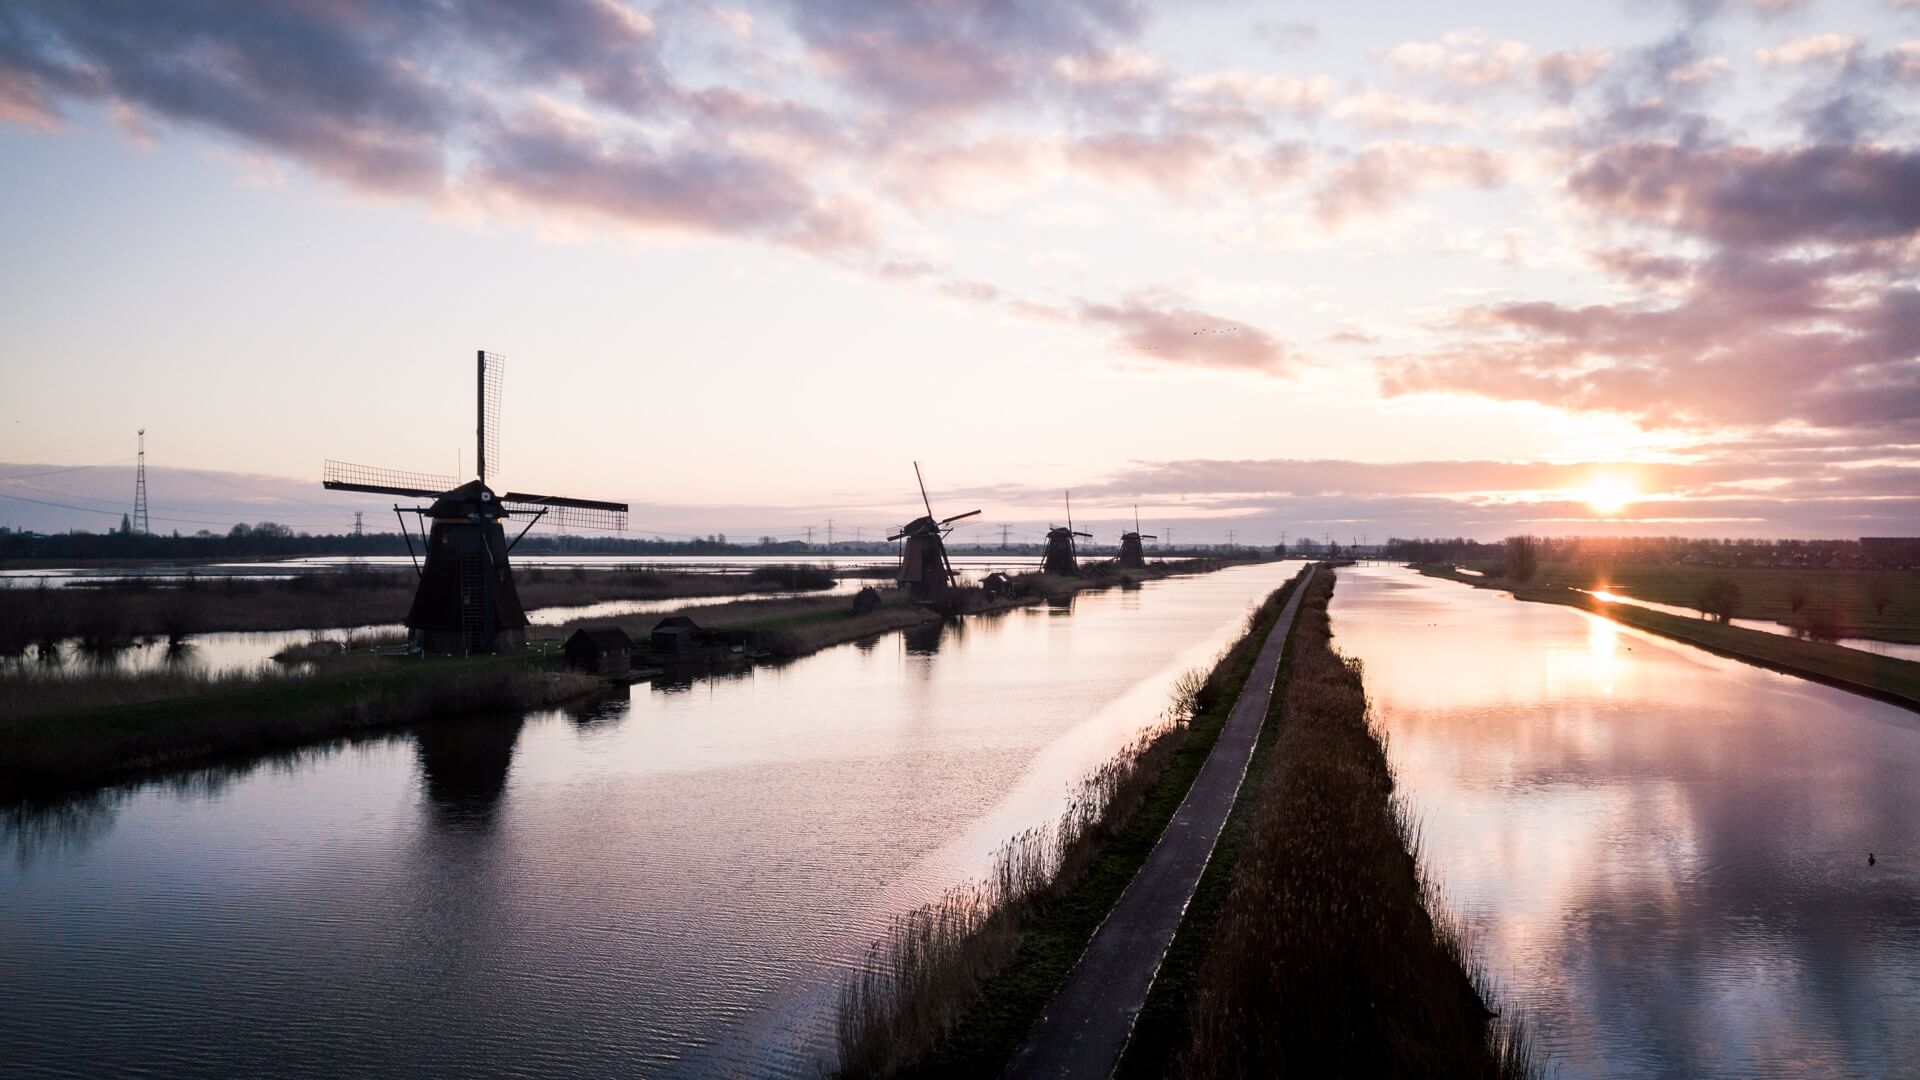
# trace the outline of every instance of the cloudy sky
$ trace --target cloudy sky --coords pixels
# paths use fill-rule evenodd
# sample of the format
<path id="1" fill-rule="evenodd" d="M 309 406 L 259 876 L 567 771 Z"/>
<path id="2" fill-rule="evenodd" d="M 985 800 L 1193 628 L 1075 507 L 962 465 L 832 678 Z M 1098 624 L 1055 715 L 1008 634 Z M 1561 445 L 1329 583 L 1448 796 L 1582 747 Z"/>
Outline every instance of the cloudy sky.
<path id="1" fill-rule="evenodd" d="M 1859 536 L 1920 532 L 1920 7 L 1916 0 L 1341 5 L 952 0 L 917 3 L 289 2 L 11 1 L 0 22 L 0 523 L 103 527 L 129 502 L 133 430 L 148 428 L 156 529 L 271 517 L 318 531 L 383 505 L 319 491 L 324 457 L 445 474 L 472 467 L 472 351 L 508 356 L 501 478 L 510 487 L 633 501 L 637 532 L 795 535 L 807 523 L 878 529 L 910 515 L 917 458 L 942 510 L 985 508 L 982 526 L 1043 524 L 1071 486 L 1078 520 L 1117 523 L 1131 508 L 1184 539 L 1532 532 Z"/>

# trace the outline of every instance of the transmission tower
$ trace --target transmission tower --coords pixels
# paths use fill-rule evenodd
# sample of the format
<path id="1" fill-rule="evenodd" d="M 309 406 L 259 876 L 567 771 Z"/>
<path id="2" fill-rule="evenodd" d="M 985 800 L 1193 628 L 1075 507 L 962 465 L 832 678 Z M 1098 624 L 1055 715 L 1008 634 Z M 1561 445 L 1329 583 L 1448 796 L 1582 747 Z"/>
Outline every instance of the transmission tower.
<path id="1" fill-rule="evenodd" d="M 1236 530 L 1229 529 L 1226 531 L 1227 539 L 1227 546 L 1229 550 L 1233 550 L 1235 545 Z"/>
<path id="2" fill-rule="evenodd" d="M 806 539 L 806 544 L 809 549 L 812 547 L 815 528 L 811 525 L 806 525 L 804 528 Z"/>
<path id="3" fill-rule="evenodd" d="M 361 538 L 364 534 L 363 511 L 354 511 L 354 535 Z"/>
<path id="4" fill-rule="evenodd" d="M 827 548 L 831 550 L 834 543 L 834 527 L 833 518 L 828 518 L 826 524 Z"/>
<path id="5" fill-rule="evenodd" d="M 150 533 L 150 528 L 145 468 L 144 429 L 139 429 L 136 474 L 136 487 L 134 505 L 130 526 L 134 534 L 145 535 Z"/>
<path id="6" fill-rule="evenodd" d="M 1004 523 L 1000 528 L 1002 535 L 1001 548 L 1003 552 L 1009 548 L 1009 540 L 1010 526 Z"/>

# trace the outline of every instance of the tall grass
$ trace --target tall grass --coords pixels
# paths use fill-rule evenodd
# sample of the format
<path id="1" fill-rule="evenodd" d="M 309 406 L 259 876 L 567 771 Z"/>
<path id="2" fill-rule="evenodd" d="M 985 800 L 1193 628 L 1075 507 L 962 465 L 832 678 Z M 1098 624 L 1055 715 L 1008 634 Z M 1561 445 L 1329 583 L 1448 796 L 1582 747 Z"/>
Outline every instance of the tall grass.
<path id="1" fill-rule="evenodd" d="M 886 1076 L 921 1058 L 945 1036 L 982 983 L 1004 965 L 1018 947 L 1023 919 L 1078 883 L 1104 842 L 1129 821 L 1187 732 L 1187 716 L 1175 712 L 1079 781 L 1059 819 L 1016 834 L 996 850 L 988 877 L 948 891 L 937 900 L 896 917 L 841 988 L 835 1021 L 840 1076 Z"/>
<path id="2" fill-rule="evenodd" d="M 1317 579 L 1303 604 L 1270 765 L 1261 776 L 1253 822 L 1240 848 L 1230 888 L 1189 1000 L 1191 1043 L 1177 1056 L 1177 1073 L 1188 1077 L 1349 1075 L 1527 1077 L 1538 1071 L 1521 1027 L 1512 1016 L 1496 1017 L 1484 1003 L 1492 995 L 1459 930 L 1419 871 L 1417 833 L 1395 792 L 1391 767 L 1364 692 L 1361 664 L 1331 649 L 1327 611 L 1334 575 Z"/>

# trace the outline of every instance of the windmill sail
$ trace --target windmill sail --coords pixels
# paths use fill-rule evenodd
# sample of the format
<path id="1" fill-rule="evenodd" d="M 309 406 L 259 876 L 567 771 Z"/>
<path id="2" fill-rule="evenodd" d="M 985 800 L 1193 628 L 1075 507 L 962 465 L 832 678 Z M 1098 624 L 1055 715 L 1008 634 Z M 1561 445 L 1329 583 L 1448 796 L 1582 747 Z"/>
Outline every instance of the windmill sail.
<path id="1" fill-rule="evenodd" d="M 360 465 L 328 459 L 323 465 L 323 486 L 328 489 L 395 495 L 416 498 L 433 498 L 458 486 L 460 482 L 456 477 Z"/>
<path id="2" fill-rule="evenodd" d="M 499 434 L 501 401 L 503 386 L 505 357 L 480 349 L 477 354 L 477 387 L 478 391 L 476 445 L 477 477 L 485 484 L 491 472 L 497 473 L 499 466 Z"/>

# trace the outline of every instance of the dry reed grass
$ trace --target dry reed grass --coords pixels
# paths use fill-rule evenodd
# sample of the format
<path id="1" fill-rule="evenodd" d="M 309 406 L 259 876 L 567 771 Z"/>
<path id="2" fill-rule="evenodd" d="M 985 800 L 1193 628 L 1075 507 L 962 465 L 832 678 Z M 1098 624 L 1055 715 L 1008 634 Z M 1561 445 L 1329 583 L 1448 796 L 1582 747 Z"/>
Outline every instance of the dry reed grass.
<path id="1" fill-rule="evenodd" d="M 1019 944 L 1021 923 L 1079 882 L 1105 842 L 1130 820 L 1187 734 L 1193 696 L 1176 694 L 1165 718 L 1079 782 L 1057 820 L 1018 833 L 997 848 L 988 878 L 949 891 L 936 901 L 894 918 L 885 937 L 873 944 L 841 989 L 835 1025 L 840 1076 L 887 1076 L 922 1058 L 945 1037 L 980 986 L 1007 963 Z M 1181 681 L 1198 685 L 1206 679 L 1196 670 Z"/>
<path id="2" fill-rule="evenodd" d="M 1190 1043 L 1177 1058 L 1177 1072 L 1187 1077 L 1360 1075 L 1526 1077 L 1537 1072 L 1522 1030 L 1514 1017 L 1495 1018 L 1483 1003 L 1491 992 L 1468 947 L 1418 869 L 1418 837 L 1394 791 L 1393 775 L 1363 689 L 1361 665 L 1330 648 L 1327 609 L 1334 575 L 1324 574 L 1312 587 L 1301 609 L 1271 765 L 1261 778 L 1255 812 L 1190 1001 Z"/>

